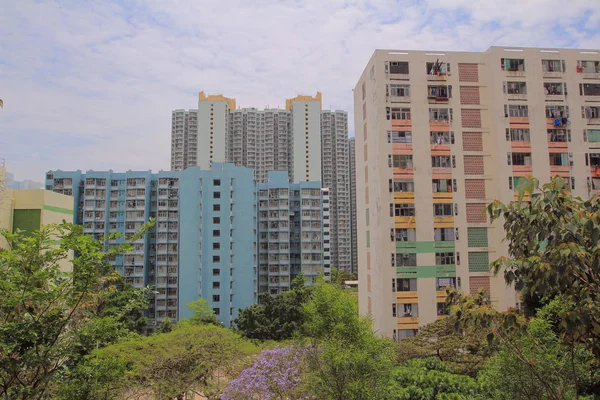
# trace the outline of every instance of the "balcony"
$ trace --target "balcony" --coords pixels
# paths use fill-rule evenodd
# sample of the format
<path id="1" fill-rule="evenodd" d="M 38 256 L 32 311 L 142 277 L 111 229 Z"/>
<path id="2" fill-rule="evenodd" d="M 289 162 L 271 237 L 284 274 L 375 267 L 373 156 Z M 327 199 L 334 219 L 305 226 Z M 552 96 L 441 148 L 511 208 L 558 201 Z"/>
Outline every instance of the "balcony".
<path id="1" fill-rule="evenodd" d="M 453 198 L 453 193 L 451 192 L 434 192 L 433 195 L 433 199 L 435 203 L 437 199 L 438 200 L 443 200 L 441 201 L 437 201 L 437 203 L 444 202 L 448 202 L 452 200 Z"/>
<path id="2" fill-rule="evenodd" d="M 435 229 L 436 228 L 450 228 L 454 227 L 454 216 L 434 216 L 433 220 Z"/>
<path id="3" fill-rule="evenodd" d="M 419 322 L 419 317 L 400 317 L 396 319 L 398 319 L 398 323 L 401 324 L 418 324 Z"/>
<path id="4" fill-rule="evenodd" d="M 569 166 L 555 165 L 550 165 L 550 172 L 552 176 L 557 175 L 564 177 L 569 177 L 570 175 L 570 168 Z"/>
<path id="5" fill-rule="evenodd" d="M 403 301 L 403 303 L 418 303 L 417 298 L 418 300 L 418 292 L 414 291 L 400 291 L 398 292 L 397 293 L 397 300 L 405 300 L 410 299 L 416 301 Z"/>
<path id="6" fill-rule="evenodd" d="M 415 193 L 413 192 L 394 192 L 394 200 L 401 200 L 414 199 L 415 195 Z"/>
<path id="7" fill-rule="evenodd" d="M 446 291 L 444 290 L 438 290 L 440 291 L 436 291 L 436 302 L 445 302 L 447 295 Z"/>
<path id="8" fill-rule="evenodd" d="M 529 124 L 529 119 L 530 118 L 521 116 L 519 117 L 515 117 L 511 116 L 510 118 L 509 116 L 509 124 Z"/>

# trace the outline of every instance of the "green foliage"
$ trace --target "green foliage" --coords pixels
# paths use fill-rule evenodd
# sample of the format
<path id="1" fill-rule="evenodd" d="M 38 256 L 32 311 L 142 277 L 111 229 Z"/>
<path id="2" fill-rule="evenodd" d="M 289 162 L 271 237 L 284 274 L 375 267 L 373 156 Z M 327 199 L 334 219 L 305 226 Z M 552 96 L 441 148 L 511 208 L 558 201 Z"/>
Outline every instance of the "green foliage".
<path id="1" fill-rule="evenodd" d="M 155 333 L 159 334 L 162 333 L 167 333 L 172 331 L 175 325 L 171 322 L 170 318 L 165 318 L 156 330 Z"/>
<path id="2" fill-rule="evenodd" d="M 593 392 L 593 386 L 599 375 L 593 365 L 594 357 L 584 346 L 577 344 L 568 345 L 561 341 L 552 329 L 552 322 L 546 319 L 549 312 L 545 311 L 530 321 L 524 334 L 509 337 L 501 342 L 500 350 L 481 373 L 479 378 L 485 398 L 501 400 L 550 399 L 560 400 L 575 399 L 583 394 Z"/>
<path id="3" fill-rule="evenodd" d="M 521 196 L 530 195 L 531 203 L 516 202 L 505 205 L 497 201 L 488 206 L 488 212 L 492 220 L 503 220 L 510 257 L 502 257 L 492 265 L 496 272 L 503 271 L 506 282 L 514 285 L 522 293 L 524 304 L 529 315 L 533 315 L 537 309 L 559 294 L 568 307 L 559 314 L 559 334 L 567 342 L 575 341 L 586 345 L 600 362 L 600 299 L 597 295 L 600 291 L 600 202 L 597 195 L 588 200 L 572 197 L 563 178 L 555 177 L 551 182 L 540 187 L 537 179 L 530 179 L 519 188 Z"/>
<path id="4" fill-rule="evenodd" d="M 185 305 L 193 312 L 193 316 L 189 318 L 189 321 L 194 324 L 210 324 L 218 326 L 222 326 L 223 325 L 216 317 L 212 309 L 208 304 L 207 299 L 200 298 Z"/>
<path id="5" fill-rule="evenodd" d="M 239 315 L 234 322 L 237 330 L 242 334 L 250 339 L 267 340 L 274 340 L 278 341 L 291 339 L 300 328 L 304 321 L 303 306 L 310 299 L 311 289 L 304 285 L 304 278 L 303 274 L 299 274 L 293 281 L 291 290 L 277 295 L 272 295 L 265 293 L 260 294 L 259 299 L 259 304 L 255 304 L 240 311 Z"/>
<path id="6" fill-rule="evenodd" d="M 210 324 L 197 324 L 185 322 L 175 326 L 172 332 L 144 337 L 138 336 L 106 347 L 93 352 L 88 358 L 87 362 L 79 366 L 75 374 L 79 376 L 88 376 L 80 384 L 82 393 L 104 393 L 111 387 L 123 389 L 127 388 L 129 393 L 135 393 L 137 397 L 146 394 L 162 399 L 170 399 L 183 392 L 201 392 L 215 399 L 228 381 L 223 378 L 236 374 L 250 362 L 248 356 L 256 352 L 256 348 L 231 330 Z M 108 375 L 109 367 L 116 364 L 121 370 L 121 376 Z M 64 391 L 65 398 L 71 392 Z"/>
<path id="7" fill-rule="evenodd" d="M 64 223 L 47 226 L 40 231 L 31 232 L 26 235 L 20 232 L 12 233 L 5 231 L 0 232 L 7 240 L 8 248 L 0 249 L 0 364 L 0 397 L 15 399 L 40 399 L 47 398 L 57 373 L 80 357 L 90 343 L 89 338 L 101 332 L 99 341 L 107 341 L 119 335 L 119 328 L 111 325 L 111 317 L 88 325 L 101 303 L 114 289 L 114 285 L 118 280 L 118 274 L 112 270 L 108 261 L 110 257 L 132 248 L 129 244 L 120 245 L 105 253 L 103 244 L 83 234 L 81 226 Z M 78 255 L 72 262 L 74 272 L 62 272 L 58 266 L 61 261 L 69 258 L 72 253 Z M 146 225 L 137 237 L 141 236 L 150 225 Z"/>
<path id="8" fill-rule="evenodd" d="M 492 349 L 488 344 L 485 331 L 477 329 L 466 329 L 461 332 L 456 331 L 453 318 L 446 318 L 423 326 L 416 336 L 404 339 L 397 343 L 396 348 L 397 360 L 401 362 L 411 359 L 423 359 L 435 357 L 455 373 L 468 375 L 474 377 L 493 353 Z"/>
<path id="9" fill-rule="evenodd" d="M 454 373 L 444 363 L 437 359 L 433 358 L 428 359 L 410 360 L 403 365 L 394 369 L 392 381 L 388 389 L 389 393 L 387 399 L 410 400 L 455 400 L 480 399 L 479 385 L 475 379 L 471 377 Z"/>
<path id="10" fill-rule="evenodd" d="M 330 282 L 333 284 L 341 287 L 345 287 L 345 281 L 350 281 L 358 279 L 357 275 L 349 272 L 340 270 L 335 267 L 331 267 Z"/>
<path id="11" fill-rule="evenodd" d="M 356 297 L 337 286 L 326 283 L 321 279 L 314 288 L 311 299 L 304 307 L 306 321 L 303 327 L 303 334 L 310 344 L 308 348 L 309 375 L 307 381 L 315 395 L 320 399 L 386 399 L 385 388 L 388 384 L 393 363 L 393 349 L 390 342 L 375 335 L 372 330 L 370 320 L 359 315 Z"/>

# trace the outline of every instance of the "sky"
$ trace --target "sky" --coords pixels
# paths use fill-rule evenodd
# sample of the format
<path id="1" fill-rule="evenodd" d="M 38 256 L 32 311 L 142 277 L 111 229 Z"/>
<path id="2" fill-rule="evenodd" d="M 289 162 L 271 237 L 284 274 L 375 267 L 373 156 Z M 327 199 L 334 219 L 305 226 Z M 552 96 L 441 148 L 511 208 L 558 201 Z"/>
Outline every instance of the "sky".
<path id="1" fill-rule="evenodd" d="M 490 46 L 513 46 L 599 48 L 600 44 L 600 0 L 304 0 L 242 0 L 132 0 L 128 1 L 46 0 L 0 0 L 0 99 L 4 99 L 4 109 L 0 109 L 0 156 L 17 180 L 28 179 L 43 182 L 47 170 L 167 170 L 170 166 L 170 138 L 171 110 L 196 108 L 198 91 L 236 98 L 238 107 L 284 107 L 286 98 L 323 92 L 323 108 L 348 110 L 352 119 L 352 90 L 374 49 L 391 49 L 457 51 L 484 51 Z"/>

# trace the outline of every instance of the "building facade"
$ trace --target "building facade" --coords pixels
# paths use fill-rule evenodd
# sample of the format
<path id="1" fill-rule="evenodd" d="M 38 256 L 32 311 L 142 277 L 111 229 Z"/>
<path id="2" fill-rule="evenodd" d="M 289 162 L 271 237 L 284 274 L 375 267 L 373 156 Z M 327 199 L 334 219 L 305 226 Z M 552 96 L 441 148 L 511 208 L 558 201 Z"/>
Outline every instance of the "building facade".
<path id="1" fill-rule="evenodd" d="M 335 221 L 331 227 L 331 241 L 332 265 L 344 271 L 352 271 L 351 197 L 350 188 L 348 138 L 348 117 L 346 112 L 338 110 L 334 111 L 324 110 L 321 114 L 321 138 L 322 156 L 321 160 L 322 170 L 322 186 L 329 189 L 329 193 L 331 205 L 331 220 Z"/>
<path id="2" fill-rule="evenodd" d="M 155 225 L 148 234 L 134 241 L 132 252 L 111 259 L 112 266 L 126 277 L 127 281 L 137 288 L 152 286 L 158 291 L 149 308 L 149 326 L 157 325 L 167 317 L 174 321 L 189 316 L 188 303 L 200 297 L 205 298 L 223 323 L 229 325 L 239 309 L 253 304 L 256 290 L 255 272 L 256 266 L 256 253 L 252 239 L 256 236 L 254 216 L 254 183 L 251 170 L 229 164 L 215 164 L 213 170 L 203 171 L 196 167 L 182 171 L 164 171 L 154 174 L 148 171 L 129 171 L 123 174 L 110 171 L 48 171 L 46 178 L 47 190 L 73 195 L 74 222 L 83 225 L 85 233 L 106 241 L 107 248 L 120 244 L 131 237 L 151 218 L 155 218 Z M 215 197 L 210 200 L 205 196 L 217 196 L 216 192 L 203 191 L 202 181 L 208 182 L 224 181 L 224 197 Z M 202 245 L 208 251 L 216 240 L 219 244 L 217 249 L 227 253 L 214 259 L 201 253 Z M 218 216 L 213 203 L 223 207 L 226 218 Z M 123 237 L 105 240 L 105 236 L 112 233 L 121 233 Z M 215 223 L 212 214 L 224 229 L 211 229 Z M 237 237 L 236 252 L 234 257 L 232 239 Z M 236 277 L 235 297 L 229 293 L 234 290 L 232 281 Z M 223 285 L 214 288 L 213 281 Z M 227 296 L 221 296 L 221 291 L 227 291 Z M 210 236 L 218 230 L 219 236 Z M 211 275 L 218 268 L 219 274 Z"/>
<path id="3" fill-rule="evenodd" d="M 401 51 L 377 50 L 370 59 L 354 90 L 356 146 L 357 218 L 360 311 L 373 315 L 376 330 L 398 339 L 413 335 L 420 326 L 444 317 L 445 287 L 452 286 L 470 294 L 486 287 L 494 306 L 503 310 L 518 303 L 518 297 L 512 288 L 507 288 L 502 277 L 492 277 L 488 263 L 507 253 L 502 225 L 491 226 L 483 208 L 496 198 L 504 202 L 515 200 L 515 188 L 523 177 L 532 175 L 545 182 L 555 175 L 564 176 L 576 196 L 587 197 L 599 190 L 600 174 L 600 56 L 597 50 L 538 49 L 493 47 L 482 53 Z"/>
<path id="4" fill-rule="evenodd" d="M 354 136 L 348 140 L 349 158 L 349 169 L 350 191 L 350 208 L 351 230 L 351 272 L 356 274 L 358 271 L 358 256 L 357 233 L 357 228 L 356 191 L 356 171 L 355 144 L 356 142 Z"/>
<path id="5" fill-rule="evenodd" d="M 298 274 L 303 273 L 306 284 L 312 284 L 320 273 L 329 274 L 331 261 L 329 235 L 330 223 L 329 194 L 327 189 L 321 189 L 320 182 L 312 182 L 290 183 L 287 173 L 283 171 L 270 171 L 268 175 L 267 183 L 258 184 L 258 246 L 259 268 L 259 291 L 277 295 L 290 289 L 292 281 Z"/>
<path id="6" fill-rule="evenodd" d="M 299 96 L 286 100 L 286 109 L 266 109 L 246 108 L 236 109 L 236 100 L 219 95 L 206 95 L 202 91 L 199 96 L 198 110 L 173 110 L 171 165 L 173 170 L 182 170 L 192 165 L 193 156 L 201 169 L 209 169 L 212 162 L 224 161 L 254 169 L 257 183 L 267 183 L 268 171 L 286 171 L 290 182 L 320 181 L 322 187 L 328 188 L 331 198 L 331 245 L 332 265 L 349 272 L 352 268 L 350 208 L 350 180 L 348 168 L 348 129 L 347 112 L 338 110 L 322 110 L 322 96 L 319 92 L 314 96 Z M 190 131 L 195 125 L 198 129 L 195 138 Z"/>

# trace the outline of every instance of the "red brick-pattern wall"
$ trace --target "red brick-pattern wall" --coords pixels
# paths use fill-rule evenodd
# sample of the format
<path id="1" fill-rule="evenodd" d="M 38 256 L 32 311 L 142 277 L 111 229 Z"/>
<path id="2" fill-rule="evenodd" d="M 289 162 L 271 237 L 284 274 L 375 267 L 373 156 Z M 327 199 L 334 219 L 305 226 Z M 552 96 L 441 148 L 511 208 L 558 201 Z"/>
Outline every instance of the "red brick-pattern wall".
<path id="1" fill-rule="evenodd" d="M 368 292 L 371 292 L 371 276 L 369 273 L 367 276 L 367 288 Z"/>
<path id="2" fill-rule="evenodd" d="M 475 86 L 460 86 L 460 103 L 466 105 L 480 105 L 480 96 L 479 87 Z"/>
<path id="3" fill-rule="evenodd" d="M 363 132 L 363 137 L 366 142 L 367 139 L 367 135 L 368 137 L 367 130 L 367 125 L 368 124 L 364 123 Z"/>
<path id="4" fill-rule="evenodd" d="M 366 183 L 368 183 L 368 166 L 365 166 L 364 170 L 365 182 Z"/>
<path id="5" fill-rule="evenodd" d="M 482 128 L 481 114 L 481 110 L 477 109 L 461 109 L 462 127 L 465 128 Z"/>
<path id="6" fill-rule="evenodd" d="M 463 151 L 483 151 L 482 133 L 478 132 L 463 132 L 462 136 L 463 140 Z"/>
<path id="7" fill-rule="evenodd" d="M 491 291 L 490 278 L 487 276 L 469 276 L 469 282 L 470 294 L 476 294 L 480 288 L 485 288 L 489 297 L 491 297 Z"/>
<path id="8" fill-rule="evenodd" d="M 372 314 L 372 301 L 370 295 L 368 298 L 368 313 L 371 314 Z"/>
<path id="9" fill-rule="evenodd" d="M 363 157 L 364 155 L 364 161 L 366 162 L 368 159 L 368 146 L 366 142 L 363 147 L 363 153 L 364 151 Z"/>
<path id="10" fill-rule="evenodd" d="M 479 82 L 478 77 L 478 64 L 462 63 L 458 63 L 459 82 Z"/>
<path id="11" fill-rule="evenodd" d="M 484 157 L 479 155 L 464 155 L 464 171 L 465 175 L 484 175 Z"/>
<path id="12" fill-rule="evenodd" d="M 486 199 L 485 186 L 485 181 L 482 179 L 465 179 L 465 197 L 468 199 Z"/>
<path id="13" fill-rule="evenodd" d="M 466 213 L 467 223 L 486 223 L 487 221 L 486 215 L 483 212 L 486 206 L 486 203 L 466 203 Z"/>
<path id="14" fill-rule="evenodd" d="M 368 187 L 369 186 L 365 187 L 365 202 L 368 206 L 369 202 L 369 191 Z"/>

